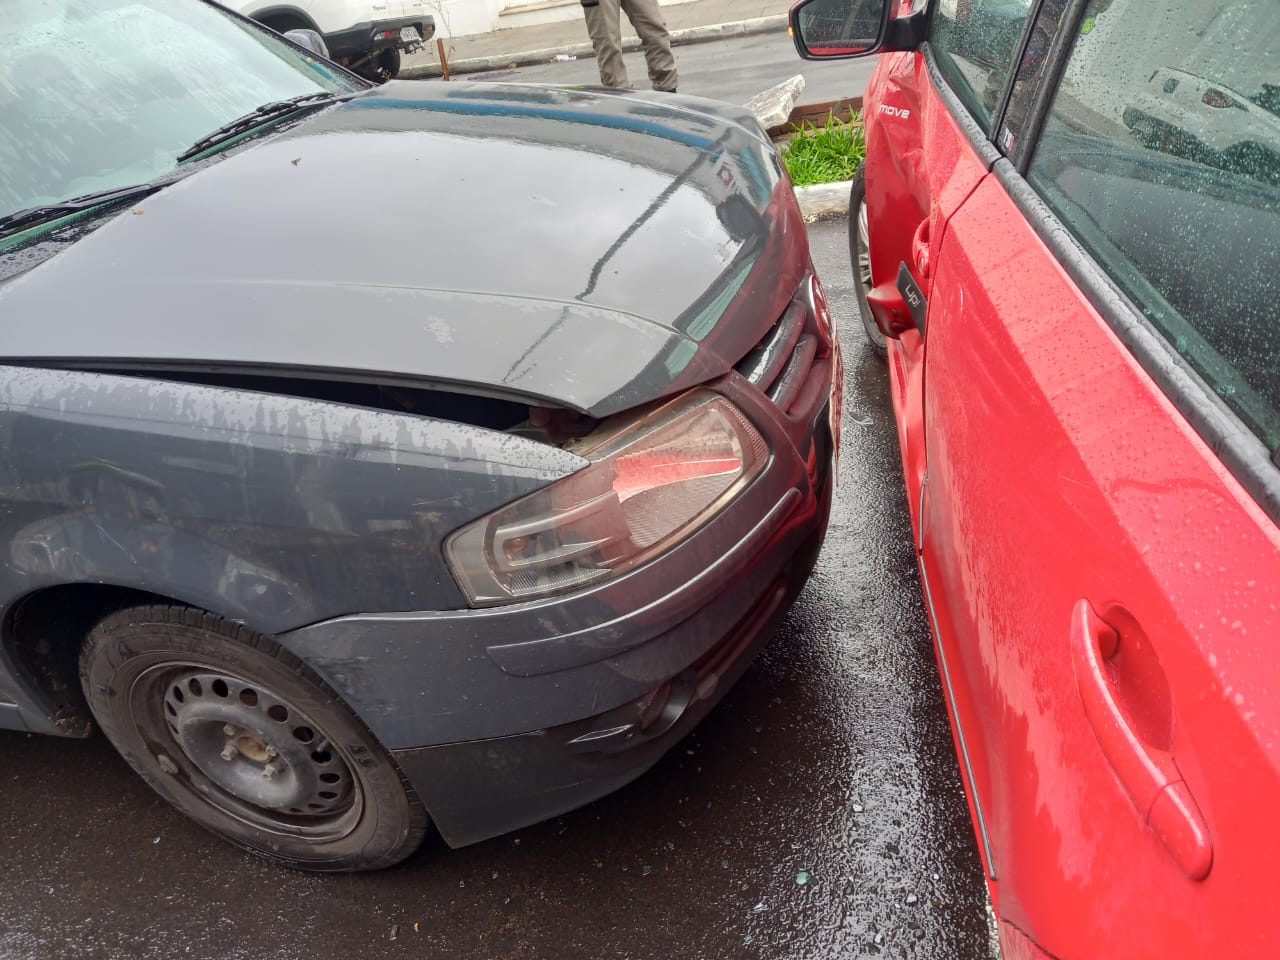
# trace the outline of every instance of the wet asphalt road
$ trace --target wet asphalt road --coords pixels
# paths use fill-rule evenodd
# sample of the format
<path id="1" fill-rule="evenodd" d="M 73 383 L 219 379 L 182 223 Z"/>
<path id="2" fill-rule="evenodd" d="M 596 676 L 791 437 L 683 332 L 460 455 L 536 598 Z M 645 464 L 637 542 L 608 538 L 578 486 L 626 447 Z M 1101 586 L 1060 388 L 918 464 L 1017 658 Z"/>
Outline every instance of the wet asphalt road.
<path id="1" fill-rule="evenodd" d="M 309 876 L 262 863 L 192 827 L 148 791 L 100 739 L 75 743 L 0 732 L 0 959 L 156 958 L 544 958 L 548 960 L 754 958 L 763 960 L 880 957 L 973 960 L 989 956 L 985 893 L 945 717 L 913 560 L 883 366 L 865 347 L 855 316 L 843 221 L 811 228 L 814 257 L 843 330 L 847 383 L 840 483 L 827 543 L 813 578 L 770 648 L 708 720 L 651 772 L 616 795 L 551 822 L 457 852 L 434 840 L 404 866 L 370 876 Z"/>
<path id="2" fill-rule="evenodd" d="M 675 47 L 681 93 L 743 103 L 760 92 L 799 73 L 804 75 L 807 84 L 798 101 L 802 104 L 814 104 L 862 95 L 875 64 L 875 58 L 828 62 L 805 62 L 798 57 L 793 43 L 785 31 Z M 596 60 L 588 57 L 573 61 L 531 65 L 515 69 L 460 75 L 456 79 L 598 85 L 599 75 Z M 644 55 L 636 52 L 623 55 L 631 82 L 638 87 L 647 87 Z"/>

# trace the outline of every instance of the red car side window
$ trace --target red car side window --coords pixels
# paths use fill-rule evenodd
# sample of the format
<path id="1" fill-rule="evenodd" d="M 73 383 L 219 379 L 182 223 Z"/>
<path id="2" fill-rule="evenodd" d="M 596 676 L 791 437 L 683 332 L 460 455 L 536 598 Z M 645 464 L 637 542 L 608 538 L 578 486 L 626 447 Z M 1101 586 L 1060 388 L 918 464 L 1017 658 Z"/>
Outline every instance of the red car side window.
<path id="1" fill-rule="evenodd" d="M 1032 6 L 1031 0 L 940 0 L 933 10 L 929 41 L 940 70 L 950 86 L 988 134 L 1019 47 L 1019 42 Z"/>
<path id="2" fill-rule="evenodd" d="M 1280 322 L 1275 309 L 1274 281 L 1280 266 L 1280 88 L 1274 38 L 1280 34 L 1280 5 L 1227 0 L 1187 0 L 1174 14 L 1141 4 L 1092 0 L 1073 49 L 1027 175 L 1032 186 L 1180 356 L 1274 454 L 1280 449 Z"/>

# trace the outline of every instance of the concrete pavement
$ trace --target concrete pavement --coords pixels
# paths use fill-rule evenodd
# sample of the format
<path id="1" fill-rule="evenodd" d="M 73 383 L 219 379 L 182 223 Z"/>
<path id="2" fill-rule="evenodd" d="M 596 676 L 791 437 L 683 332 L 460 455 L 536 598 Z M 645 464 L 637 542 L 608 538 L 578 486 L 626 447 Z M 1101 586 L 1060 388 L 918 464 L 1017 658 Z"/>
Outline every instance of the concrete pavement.
<path id="1" fill-rule="evenodd" d="M 487 71 L 553 60 L 557 55 L 584 58 L 595 58 L 581 17 L 567 21 L 499 30 L 491 33 L 459 37 L 448 37 L 448 24 L 437 22 L 437 36 L 444 38 L 445 54 L 451 74 Z M 688 2 L 662 8 L 675 46 L 767 32 L 786 32 L 785 19 L 790 3 L 786 0 L 692 0 Z M 423 51 L 403 60 L 399 76 L 404 79 L 439 76 L 442 71 L 433 40 Z M 639 41 L 627 18 L 622 16 L 623 50 L 639 49 Z"/>

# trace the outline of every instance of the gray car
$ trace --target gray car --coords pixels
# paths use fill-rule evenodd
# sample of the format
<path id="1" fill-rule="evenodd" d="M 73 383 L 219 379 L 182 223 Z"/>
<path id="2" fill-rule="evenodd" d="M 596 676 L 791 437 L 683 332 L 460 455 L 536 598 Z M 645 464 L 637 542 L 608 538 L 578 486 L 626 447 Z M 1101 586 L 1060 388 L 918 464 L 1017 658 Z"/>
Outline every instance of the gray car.
<path id="1" fill-rule="evenodd" d="M 840 358 L 791 187 L 758 123 L 735 107 L 681 97 L 519 85 L 392 83 L 376 88 L 223 8 L 196 0 L 10 0 L 0 65 L 0 727 L 80 738 L 98 727 L 151 787 L 198 822 L 246 850 L 318 871 L 382 868 L 411 854 L 432 822 L 449 845 L 467 844 L 567 811 L 619 787 L 648 769 L 723 696 L 765 642 L 807 578 L 827 527 L 840 409 Z"/>

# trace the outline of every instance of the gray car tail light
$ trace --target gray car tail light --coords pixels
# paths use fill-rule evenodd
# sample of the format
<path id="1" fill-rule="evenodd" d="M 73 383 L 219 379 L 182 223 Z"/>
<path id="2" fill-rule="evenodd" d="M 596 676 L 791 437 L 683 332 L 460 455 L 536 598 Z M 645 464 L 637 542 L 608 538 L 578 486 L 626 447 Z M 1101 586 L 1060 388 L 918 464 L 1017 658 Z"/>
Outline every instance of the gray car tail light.
<path id="1" fill-rule="evenodd" d="M 624 572 L 673 547 L 711 519 L 757 475 L 768 460 L 768 447 L 761 435 L 732 403 L 720 396 L 700 389 L 620 427 L 605 425 L 573 451 L 591 460 L 587 467 L 458 530 L 445 543 L 445 555 L 456 580 L 474 607 L 533 599 L 581 588 Z"/>

